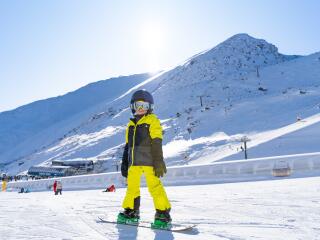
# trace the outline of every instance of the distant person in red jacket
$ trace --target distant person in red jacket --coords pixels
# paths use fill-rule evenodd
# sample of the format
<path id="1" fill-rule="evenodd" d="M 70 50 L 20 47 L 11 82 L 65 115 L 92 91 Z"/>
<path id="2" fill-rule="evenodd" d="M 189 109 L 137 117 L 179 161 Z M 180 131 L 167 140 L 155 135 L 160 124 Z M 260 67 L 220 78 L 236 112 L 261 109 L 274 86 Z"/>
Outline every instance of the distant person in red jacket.
<path id="1" fill-rule="evenodd" d="M 105 192 L 115 192 L 116 190 L 114 185 L 112 185 L 108 187 L 107 186 L 106 190 L 102 191 Z"/>
<path id="2" fill-rule="evenodd" d="M 55 181 L 53 185 L 53 190 L 55 194 L 57 190 L 57 181 Z"/>

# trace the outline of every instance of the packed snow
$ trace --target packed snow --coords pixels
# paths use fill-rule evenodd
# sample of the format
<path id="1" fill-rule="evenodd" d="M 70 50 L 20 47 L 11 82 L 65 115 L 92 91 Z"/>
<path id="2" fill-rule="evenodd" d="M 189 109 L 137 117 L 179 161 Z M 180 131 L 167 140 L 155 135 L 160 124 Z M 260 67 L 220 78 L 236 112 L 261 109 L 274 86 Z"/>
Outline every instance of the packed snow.
<path id="1" fill-rule="evenodd" d="M 16 192 L 0 192 L 0 238 L 8 240 L 25 239 L 109 239 L 130 240 L 137 239 L 182 240 L 189 239 L 271 239 L 276 240 L 291 239 L 320 239 L 320 184 L 320 177 L 287 179 L 267 181 L 184 186 L 175 186 L 165 187 L 172 204 L 172 213 L 173 221 L 180 223 L 198 224 L 193 230 L 182 233 L 174 233 L 156 230 L 102 223 L 98 221 L 98 216 L 109 216 L 116 219 L 117 214 L 121 208 L 121 203 L 125 193 L 125 188 L 119 188 L 114 192 L 105 193 L 100 190 L 72 191 L 64 191 L 62 195 L 55 196 L 52 192 L 33 192 L 20 194 Z M 152 200 L 146 188 L 142 188 L 141 219 L 152 222 L 154 212 Z"/>

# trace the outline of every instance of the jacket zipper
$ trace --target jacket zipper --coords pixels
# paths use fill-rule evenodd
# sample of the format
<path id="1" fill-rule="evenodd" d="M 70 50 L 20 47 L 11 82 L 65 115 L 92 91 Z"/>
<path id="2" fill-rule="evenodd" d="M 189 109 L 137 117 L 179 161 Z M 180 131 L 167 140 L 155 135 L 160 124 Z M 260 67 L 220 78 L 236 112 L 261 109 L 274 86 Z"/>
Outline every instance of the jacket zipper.
<path id="1" fill-rule="evenodd" d="M 136 130 L 137 124 L 135 124 L 134 128 L 133 141 L 132 154 L 131 158 L 132 156 L 132 164 L 131 164 L 133 167 L 134 159 L 134 154 L 135 140 Z"/>
<path id="2" fill-rule="evenodd" d="M 137 122 L 138 123 L 135 123 L 134 129 L 133 140 L 132 155 L 131 154 L 132 159 L 132 163 L 131 166 L 133 166 L 134 160 L 134 152 L 135 142 L 136 128 L 138 124 L 139 121 L 145 117 L 145 116 L 141 117 Z"/>

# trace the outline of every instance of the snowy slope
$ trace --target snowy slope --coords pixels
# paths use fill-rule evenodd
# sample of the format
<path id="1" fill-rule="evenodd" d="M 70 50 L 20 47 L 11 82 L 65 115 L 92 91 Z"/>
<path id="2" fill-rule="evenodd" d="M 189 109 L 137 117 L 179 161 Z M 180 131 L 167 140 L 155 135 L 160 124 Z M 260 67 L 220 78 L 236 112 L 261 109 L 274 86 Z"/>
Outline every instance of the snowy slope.
<path id="1" fill-rule="evenodd" d="M 155 100 L 155 111 L 162 121 L 164 129 L 164 152 L 168 165 L 177 165 L 189 163 L 212 162 L 237 153 L 240 147 L 238 139 L 243 135 L 256 136 L 259 144 L 284 135 L 310 125 L 306 124 L 297 128 L 290 125 L 295 123 L 297 116 L 305 118 L 315 115 L 315 124 L 319 120 L 315 114 L 319 113 L 320 53 L 316 53 L 308 56 L 287 56 L 280 54 L 275 46 L 263 40 L 253 38 L 246 34 L 239 34 L 234 36 L 210 50 L 195 56 L 175 68 L 166 71 L 131 88 L 127 87 L 127 92 L 106 104 L 105 109 L 110 109 L 99 115 L 99 111 L 81 124 L 74 124 L 73 131 L 65 133 L 63 138 L 58 141 L 20 159 L 24 164 L 20 166 L 15 162 L 6 167 L 13 173 L 25 170 L 30 166 L 38 163 L 49 164 L 52 159 L 88 158 L 97 161 L 98 171 L 112 171 L 121 158 L 125 127 L 130 115 L 128 105 L 132 92 L 140 88 L 145 88 L 153 93 Z M 304 152 L 317 148 L 314 141 L 311 145 L 305 145 Z M 12 159 L 12 155 L 7 154 L 8 159 Z M 282 132 L 284 126 L 288 126 L 286 130 Z M 202 101 L 203 106 L 200 106 L 200 96 Z M 296 153 L 293 148 L 291 154 Z"/>
<path id="2" fill-rule="evenodd" d="M 320 197 L 319 177 L 308 178 L 286 179 L 278 181 L 266 181 L 208 185 L 179 186 L 166 187 L 167 193 L 172 205 L 172 221 L 197 224 L 197 229 L 184 233 L 173 233 L 140 228 L 104 224 L 97 222 L 97 216 L 107 214 L 115 218 L 121 207 L 121 203 L 125 193 L 125 189 L 121 188 L 114 193 L 104 193 L 99 190 L 77 191 L 66 191 L 60 196 L 54 196 L 52 192 L 37 192 L 25 194 L 19 194 L 15 192 L 0 192 L 0 237 L 7 240 L 20 239 L 119 239 L 123 240 L 140 239 L 172 240 L 187 239 L 270 239 L 277 240 L 320 239 L 320 211 L 319 207 Z M 152 221 L 154 212 L 152 200 L 146 188 L 142 188 L 141 219 Z"/>
<path id="3" fill-rule="evenodd" d="M 150 74 L 139 74 L 131 76 L 114 78 L 89 84 L 73 92 L 68 93 L 62 96 L 39 101 L 20 107 L 14 110 L 0 113 L 0 163 L 9 162 L 13 158 L 17 158 L 40 148 L 62 136 L 67 132 L 84 121 L 95 113 L 102 111 L 106 111 L 105 104 L 126 91 L 128 87 L 133 86 L 150 77 Z M 47 137 L 44 139 L 39 137 L 42 135 Z"/>
<path id="4" fill-rule="evenodd" d="M 298 126 L 302 126 L 302 128 L 295 131 L 290 131 L 286 135 L 283 131 L 278 138 L 275 134 L 273 139 L 269 141 L 264 142 L 260 144 L 252 146 L 251 142 L 248 143 L 249 149 L 248 154 L 249 158 L 264 157 L 279 155 L 284 155 L 293 153 L 305 153 L 306 149 L 308 149 L 308 151 L 315 152 L 319 151 L 320 133 L 320 123 L 318 120 L 315 124 L 309 125 L 305 125 L 309 120 L 304 119 L 294 125 Z M 226 158 L 222 160 L 232 160 L 239 159 L 243 158 L 244 154 L 243 152 L 239 152 L 231 156 L 226 157 Z"/>
<path id="5" fill-rule="evenodd" d="M 250 132 L 244 135 L 236 135 L 226 139 L 226 143 L 218 147 L 209 147 L 201 152 L 197 159 L 190 162 L 200 163 L 203 164 L 210 163 L 217 159 L 224 160 L 244 159 L 244 146 L 241 140 L 242 136 L 246 136 L 250 141 L 246 143 L 250 153 L 249 158 L 263 157 L 270 156 L 290 154 L 295 153 L 306 153 L 306 150 L 317 152 L 319 149 L 318 144 L 319 137 L 317 133 L 320 121 L 320 113 L 280 128 L 259 132 Z M 297 132 L 304 137 L 302 138 L 294 138 L 290 137 L 297 134 Z M 280 148 L 279 139 L 285 139 Z M 311 128 L 315 131 L 310 132 Z M 306 142 L 306 138 L 310 137 Z M 298 144 L 300 148 L 297 148 Z"/>

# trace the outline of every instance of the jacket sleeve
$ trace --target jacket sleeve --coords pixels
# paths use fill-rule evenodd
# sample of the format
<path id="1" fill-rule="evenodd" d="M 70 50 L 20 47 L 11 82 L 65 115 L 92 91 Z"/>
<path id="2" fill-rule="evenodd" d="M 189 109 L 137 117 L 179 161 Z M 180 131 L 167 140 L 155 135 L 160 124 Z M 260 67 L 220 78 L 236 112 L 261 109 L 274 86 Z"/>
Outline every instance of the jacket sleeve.
<path id="1" fill-rule="evenodd" d="M 152 139 L 151 149 L 152 159 L 153 157 L 153 161 L 156 165 L 157 162 L 163 162 L 163 158 L 162 143 L 162 139 L 158 138 L 154 138 L 156 139 Z"/>
<path id="2" fill-rule="evenodd" d="M 151 141 L 151 152 L 154 164 L 154 165 L 158 163 L 159 162 L 163 162 L 162 140 L 162 127 L 158 118 L 155 117 L 150 126 L 150 135 L 152 140 Z"/>
<path id="3" fill-rule="evenodd" d="M 151 151 L 153 160 L 154 174 L 155 176 L 159 178 L 164 176 L 167 171 L 166 166 L 163 159 L 162 144 L 162 139 L 158 138 L 156 138 L 152 140 L 152 144 Z"/>
<path id="4" fill-rule="evenodd" d="M 128 157 L 128 139 L 129 123 L 126 129 L 125 136 L 125 144 L 126 142 L 124 149 L 122 158 L 121 169 L 121 173 L 123 177 L 127 177 L 128 173 L 128 167 L 129 163 L 127 162 L 129 162 Z"/>
<path id="5" fill-rule="evenodd" d="M 125 144 L 127 145 L 125 145 L 123 154 L 122 158 L 121 169 L 121 173 L 123 177 L 127 177 L 128 173 L 128 143 Z"/>
<path id="6" fill-rule="evenodd" d="M 150 127 L 150 135 L 151 139 L 155 139 L 157 138 L 161 139 L 163 138 L 162 133 L 162 127 L 160 123 L 160 120 L 156 117 L 154 117 L 151 122 Z"/>

